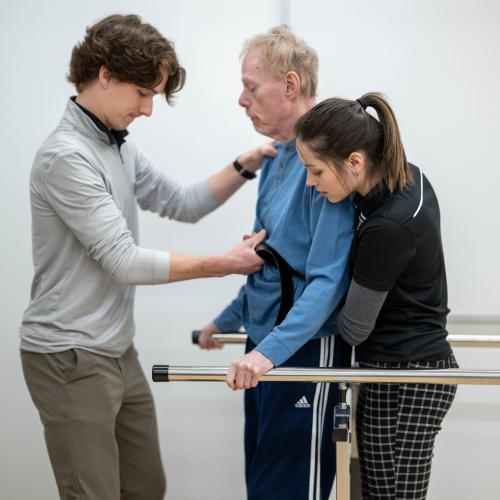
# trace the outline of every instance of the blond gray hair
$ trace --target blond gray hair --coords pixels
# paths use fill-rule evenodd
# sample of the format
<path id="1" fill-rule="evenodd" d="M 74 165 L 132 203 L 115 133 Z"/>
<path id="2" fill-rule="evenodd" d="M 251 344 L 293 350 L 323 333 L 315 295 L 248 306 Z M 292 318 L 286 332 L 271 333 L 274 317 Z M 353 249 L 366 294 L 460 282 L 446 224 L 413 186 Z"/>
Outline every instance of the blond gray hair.
<path id="1" fill-rule="evenodd" d="M 309 46 L 305 41 L 297 36 L 288 25 L 284 24 L 272 28 L 266 33 L 259 34 L 245 41 L 240 57 L 244 58 L 251 49 L 257 48 L 262 50 L 263 62 L 267 70 L 274 74 L 278 78 L 284 77 L 289 71 L 293 71 L 298 74 L 301 82 L 301 90 L 304 95 L 308 97 L 312 97 L 316 96 L 317 89 L 318 57 L 316 51 Z"/>

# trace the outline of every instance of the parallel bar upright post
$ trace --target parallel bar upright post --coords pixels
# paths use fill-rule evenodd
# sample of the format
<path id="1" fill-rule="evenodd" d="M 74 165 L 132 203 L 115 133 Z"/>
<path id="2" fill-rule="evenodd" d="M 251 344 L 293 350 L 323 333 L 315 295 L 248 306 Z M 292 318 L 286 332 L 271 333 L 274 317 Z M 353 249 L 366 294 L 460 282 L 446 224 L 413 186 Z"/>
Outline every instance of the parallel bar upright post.
<path id="1" fill-rule="evenodd" d="M 336 500 L 350 500 L 350 453 L 351 455 L 350 407 L 347 403 L 347 397 L 348 385 L 345 383 L 339 383 L 339 389 L 340 397 L 336 409 L 334 417 L 334 425 L 333 438 L 336 443 Z"/>

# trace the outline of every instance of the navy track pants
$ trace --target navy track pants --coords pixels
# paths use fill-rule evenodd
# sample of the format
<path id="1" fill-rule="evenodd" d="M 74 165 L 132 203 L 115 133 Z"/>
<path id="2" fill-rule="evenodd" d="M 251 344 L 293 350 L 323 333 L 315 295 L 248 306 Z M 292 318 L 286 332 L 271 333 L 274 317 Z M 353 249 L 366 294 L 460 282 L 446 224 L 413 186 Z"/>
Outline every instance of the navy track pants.
<path id="1" fill-rule="evenodd" d="M 335 475 L 335 446 L 332 440 L 333 410 L 338 400 L 338 384 L 301 382 L 262 382 L 256 388 L 245 391 L 245 448 L 247 492 L 249 500 L 328 500 Z M 351 348 L 338 336 L 310 340 L 282 366 L 297 367 L 350 367 Z M 252 341 L 247 339 L 247 352 L 255 347 Z"/>

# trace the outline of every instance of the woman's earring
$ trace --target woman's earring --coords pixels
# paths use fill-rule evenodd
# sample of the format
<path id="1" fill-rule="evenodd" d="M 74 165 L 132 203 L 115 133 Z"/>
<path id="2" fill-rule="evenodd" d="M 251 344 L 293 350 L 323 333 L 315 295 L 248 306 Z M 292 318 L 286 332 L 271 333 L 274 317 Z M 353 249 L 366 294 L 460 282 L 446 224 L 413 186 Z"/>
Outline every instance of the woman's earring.
<path id="1" fill-rule="evenodd" d="M 359 175 L 359 171 L 355 170 L 353 172 L 354 177 L 358 177 Z"/>

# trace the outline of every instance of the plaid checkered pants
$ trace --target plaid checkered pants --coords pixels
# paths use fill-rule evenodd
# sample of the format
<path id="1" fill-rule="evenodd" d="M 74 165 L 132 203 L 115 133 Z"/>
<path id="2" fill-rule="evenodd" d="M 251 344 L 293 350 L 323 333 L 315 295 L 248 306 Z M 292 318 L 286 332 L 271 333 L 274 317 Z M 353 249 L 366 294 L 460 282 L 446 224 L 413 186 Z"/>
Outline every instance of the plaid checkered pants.
<path id="1" fill-rule="evenodd" d="M 456 392 L 456 385 L 416 384 L 393 384 L 372 383 L 361 384 L 356 418 L 358 445 L 362 479 L 363 500 L 425 500 L 429 483 L 435 438 L 441 427 L 441 423 L 452 403 Z M 384 369 L 434 369 L 459 367 L 453 355 L 444 360 L 424 362 L 359 362 L 360 367 Z"/>

